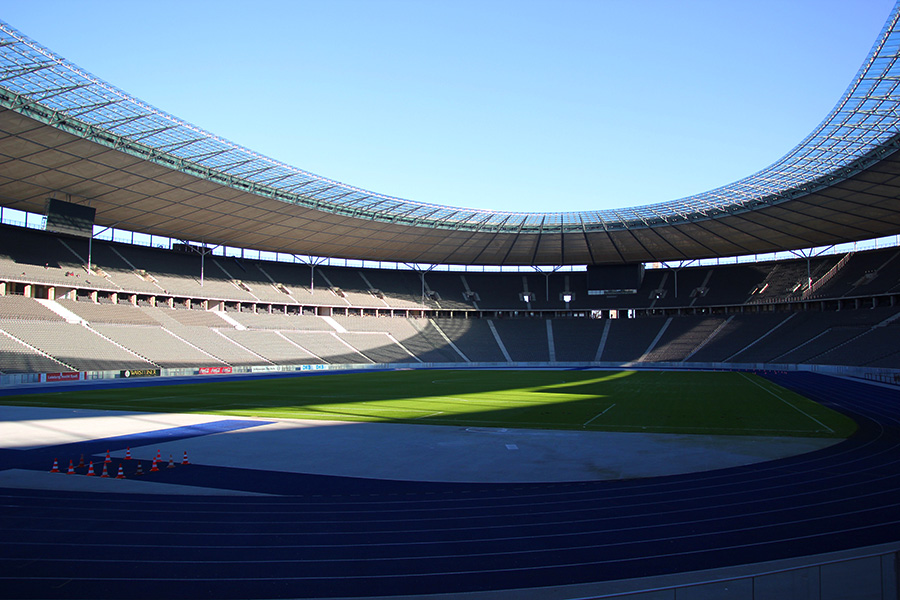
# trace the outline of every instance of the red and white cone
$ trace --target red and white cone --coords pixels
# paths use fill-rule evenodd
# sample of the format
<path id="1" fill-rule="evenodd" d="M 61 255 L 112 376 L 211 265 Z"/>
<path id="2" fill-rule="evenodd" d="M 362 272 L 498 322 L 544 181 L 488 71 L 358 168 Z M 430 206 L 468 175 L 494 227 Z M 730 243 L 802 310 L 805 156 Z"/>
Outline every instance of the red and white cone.
<path id="1" fill-rule="evenodd" d="M 154 458 L 150 469 L 150 472 L 158 472 L 159 470 L 158 466 L 157 465 L 157 460 L 158 459 Z"/>
<path id="2" fill-rule="evenodd" d="M 67 472 L 67 474 L 75 474 L 75 472 L 72 459 L 70 462 Z"/>
<path id="3" fill-rule="evenodd" d="M 187 452 L 185 450 L 184 453 L 183 460 L 181 464 L 184 465 L 188 465 L 190 464 L 188 460 Z"/>
<path id="4" fill-rule="evenodd" d="M 124 474 L 123 467 L 124 466 L 120 463 L 118 470 L 118 475 L 117 473 L 116 479 L 124 479 L 126 478 Z"/>
<path id="5" fill-rule="evenodd" d="M 144 473 L 142 468 L 142 464 L 139 460 L 138 463 L 137 469 L 135 473 L 136 476 L 142 476 Z"/>
<path id="6" fill-rule="evenodd" d="M 129 446 L 126 450 L 126 454 L 124 458 L 126 460 L 131 460 L 132 456 L 131 455 L 130 448 Z"/>
<path id="7" fill-rule="evenodd" d="M 78 468 L 83 468 L 85 467 L 84 460 L 84 454 L 81 454 L 79 463 Z"/>
<path id="8" fill-rule="evenodd" d="M 50 471 L 50 473 L 59 473 L 58 463 L 57 459 L 54 459 L 52 467 Z"/>
<path id="9" fill-rule="evenodd" d="M 155 460 L 158 462 L 162 462 L 161 452 L 162 451 L 158 449 L 158 451 Z"/>
<path id="10" fill-rule="evenodd" d="M 108 463 L 104 462 L 102 472 L 100 476 L 102 478 L 109 478 L 109 476 L 107 468 L 107 464 Z"/>
<path id="11" fill-rule="evenodd" d="M 172 453 L 171 455 L 170 453 L 170 459 L 168 464 L 167 467 L 169 469 L 175 468 L 175 466 Z"/>
<path id="12" fill-rule="evenodd" d="M 87 471 L 86 475 L 89 476 L 95 476 L 94 468 L 93 466 L 93 462 L 89 461 L 88 471 Z"/>
<path id="13" fill-rule="evenodd" d="M 108 450 L 105 458 L 104 461 L 105 464 L 111 463 L 110 451 Z"/>

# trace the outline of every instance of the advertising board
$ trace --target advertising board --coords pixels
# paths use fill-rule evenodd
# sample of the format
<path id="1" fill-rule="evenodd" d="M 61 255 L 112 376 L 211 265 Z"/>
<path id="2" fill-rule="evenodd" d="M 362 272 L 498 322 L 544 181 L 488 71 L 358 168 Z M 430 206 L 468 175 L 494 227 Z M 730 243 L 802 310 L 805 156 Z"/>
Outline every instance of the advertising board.
<path id="1" fill-rule="evenodd" d="M 124 378 L 146 377 L 157 376 L 161 375 L 161 369 L 132 369 L 128 370 L 122 370 L 119 375 Z"/>
<path id="2" fill-rule="evenodd" d="M 199 374 L 203 375 L 232 374 L 232 366 L 224 366 L 218 367 L 199 367 Z"/>
<path id="3" fill-rule="evenodd" d="M 59 373 L 49 373 L 45 374 L 45 381 L 48 382 L 77 381 L 81 379 L 81 372 L 61 372 Z"/>

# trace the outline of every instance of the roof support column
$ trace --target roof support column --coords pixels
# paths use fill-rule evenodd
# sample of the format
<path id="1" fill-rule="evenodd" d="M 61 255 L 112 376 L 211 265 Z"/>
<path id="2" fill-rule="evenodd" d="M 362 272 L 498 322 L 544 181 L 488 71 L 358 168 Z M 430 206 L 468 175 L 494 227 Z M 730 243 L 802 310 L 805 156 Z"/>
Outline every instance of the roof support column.
<path id="1" fill-rule="evenodd" d="M 314 294 L 314 268 L 319 265 L 324 264 L 330 260 L 328 257 L 316 257 L 308 256 L 306 260 L 296 254 L 292 254 L 293 258 L 303 264 L 307 264 L 310 268 L 310 294 Z"/>
<path id="2" fill-rule="evenodd" d="M 806 290 L 810 290 L 813 284 L 811 274 L 811 258 L 819 256 L 833 249 L 835 245 L 831 245 L 817 250 L 815 248 L 800 250 L 799 251 L 793 250 L 790 253 L 800 258 L 805 258 L 807 267 L 807 281 Z"/>
<path id="3" fill-rule="evenodd" d="M 421 303 L 424 308 L 425 306 L 425 291 L 426 289 L 425 274 L 434 269 L 436 265 L 432 264 L 428 265 L 427 269 L 422 267 L 422 265 L 417 263 L 402 263 L 419 274 L 421 281 Z"/>
<path id="4" fill-rule="evenodd" d="M 91 235 L 89 238 L 88 250 L 87 263 L 87 272 L 93 274 L 92 255 L 92 241 L 95 236 L 100 235 L 109 230 L 114 228 L 119 222 L 100 230 L 99 232 L 94 233 L 92 224 Z"/>
<path id="5" fill-rule="evenodd" d="M 545 277 L 545 301 L 549 303 L 549 275 L 558 271 L 562 266 L 554 266 L 548 271 L 543 270 L 540 266 L 531 265 L 535 271 L 544 275 Z"/>
<path id="6" fill-rule="evenodd" d="M 672 270 L 674 278 L 674 298 L 677 298 L 678 282 L 678 272 L 682 269 L 691 265 L 690 263 L 699 262 L 695 260 L 681 260 L 683 261 L 678 261 L 677 266 L 672 266 L 668 263 L 663 263 L 666 268 Z"/>

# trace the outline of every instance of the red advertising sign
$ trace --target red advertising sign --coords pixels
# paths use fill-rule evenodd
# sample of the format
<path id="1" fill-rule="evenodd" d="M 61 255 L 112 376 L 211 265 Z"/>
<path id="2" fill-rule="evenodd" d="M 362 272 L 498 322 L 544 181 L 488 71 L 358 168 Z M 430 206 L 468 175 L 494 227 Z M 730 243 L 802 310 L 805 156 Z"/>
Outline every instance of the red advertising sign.
<path id="1" fill-rule="evenodd" d="M 199 375 L 232 374 L 232 367 L 228 366 L 222 367 L 199 367 Z"/>
<path id="2" fill-rule="evenodd" d="M 45 380 L 48 382 L 75 381 L 80 380 L 81 372 L 62 372 L 60 373 L 47 373 L 45 376 Z"/>

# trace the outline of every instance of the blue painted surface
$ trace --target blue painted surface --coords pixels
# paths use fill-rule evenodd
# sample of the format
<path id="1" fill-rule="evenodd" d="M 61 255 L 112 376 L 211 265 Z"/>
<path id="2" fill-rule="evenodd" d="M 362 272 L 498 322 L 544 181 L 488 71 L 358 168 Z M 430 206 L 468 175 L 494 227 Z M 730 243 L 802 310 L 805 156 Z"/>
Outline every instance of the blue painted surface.
<path id="1" fill-rule="evenodd" d="M 596 582 L 767 561 L 900 541 L 900 391 L 807 373 L 770 374 L 772 380 L 853 417 L 860 427 L 854 436 L 831 447 L 807 454 L 738 468 L 641 480 L 535 484 L 431 484 L 274 473 L 247 469 L 184 467 L 162 474 L 175 484 L 185 477 L 207 485 L 281 493 L 271 497 L 164 496 L 0 490 L 0 596 L 24 598 L 274 598 L 364 596 L 468 592 Z"/>

